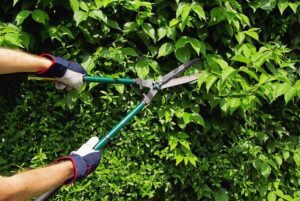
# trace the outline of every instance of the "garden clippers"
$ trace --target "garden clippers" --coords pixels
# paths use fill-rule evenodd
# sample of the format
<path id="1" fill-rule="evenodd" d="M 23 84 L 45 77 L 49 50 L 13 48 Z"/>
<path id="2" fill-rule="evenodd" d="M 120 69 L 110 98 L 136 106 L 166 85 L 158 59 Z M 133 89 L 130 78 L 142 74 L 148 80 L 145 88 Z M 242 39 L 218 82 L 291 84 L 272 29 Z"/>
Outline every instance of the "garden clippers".
<path id="1" fill-rule="evenodd" d="M 96 76 L 84 76 L 83 79 L 84 82 L 102 83 L 110 83 L 130 85 L 131 84 L 136 84 L 140 86 L 140 88 L 148 88 L 150 89 L 148 93 L 143 95 L 145 96 L 140 103 L 131 111 L 116 125 L 101 138 L 94 148 L 95 150 L 99 150 L 105 146 L 118 132 L 121 129 L 139 112 L 147 105 L 150 104 L 153 99 L 157 94 L 160 90 L 180 85 L 191 82 L 197 80 L 200 74 L 196 74 L 177 78 L 177 76 L 201 59 L 197 58 L 186 63 L 181 65 L 168 73 L 161 78 L 155 81 L 151 80 L 145 80 L 138 78 L 134 79 L 128 78 L 112 78 Z M 35 200 L 37 201 L 42 201 L 47 200 L 58 191 L 61 186 L 60 186 L 50 191 L 45 193 Z M 41 77 L 29 76 L 28 79 L 31 80 L 55 80 L 55 78 L 45 78 Z"/>

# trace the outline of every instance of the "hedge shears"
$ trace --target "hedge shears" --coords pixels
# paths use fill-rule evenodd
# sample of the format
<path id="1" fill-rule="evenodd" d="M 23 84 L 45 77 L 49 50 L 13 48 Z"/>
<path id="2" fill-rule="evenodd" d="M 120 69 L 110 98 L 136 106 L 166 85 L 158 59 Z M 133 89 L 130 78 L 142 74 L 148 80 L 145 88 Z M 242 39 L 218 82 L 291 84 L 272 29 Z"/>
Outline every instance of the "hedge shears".
<path id="1" fill-rule="evenodd" d="M 149 105 L 158 92 L 164 89 L 180 85 L 194 81 L 199 78 L 200 74 L 195 74 L 181 77 L 177 78 L 177 76 L 201 59 L 197 58 L 186 63 L 181 65 L 168 73 L 162 77 L 155 81 L 153 80 L 145 80 L 138 78 L 134 79 L 130 78 L 113 78 L 97 76 L 84 76 L 83 81 L 87 83 L 112 83 L 119 84 L 132 85 L 136 84 L 141 88 L 149 88 L 148 94 L 144 94 L 144 97 L 140 103 L 136 105 L 134 109 L 127 114 L 124 118 L 101 138 L 94 148 L 95 150 L 99 150 L 103 148 L 118 132 L 121 129 L 139 112 L 147 105 Z M 59 190 L 61 186 L 60 186 L 50 191 L 45 193 L 35 200 L 42 201 L 47 200 Z M 48 78 L 32 76 L 28 76 L 28 80 L 44 80 L 55 81 L 55 78 Z"/>

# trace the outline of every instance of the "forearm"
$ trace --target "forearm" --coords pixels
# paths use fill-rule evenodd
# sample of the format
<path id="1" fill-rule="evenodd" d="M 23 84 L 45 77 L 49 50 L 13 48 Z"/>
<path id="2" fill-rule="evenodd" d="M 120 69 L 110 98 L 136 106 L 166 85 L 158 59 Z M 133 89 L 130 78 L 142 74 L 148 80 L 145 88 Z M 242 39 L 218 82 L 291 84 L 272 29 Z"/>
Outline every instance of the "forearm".
<path id="1" fill-rule="evenodd" d="M 15 175 L 11 177 L 4 178 L 0 185 L 0 200 L 14 200 L 18 201 L 22 200 L 26 200 L 35 196 L 39 195 L 52 189 L 63 184 L 66 180 L 74 176 L 74 172 L 73 165 L 71 161 L 66 161 L 57 164 L 42 168 L 31 170 Z"/>
<path id="2" fill-rule="evenodd" d="M 52 63 L 51 61 L 45 58 L 30 54 L 21 51 L 8 49 L 4 48 L 0 48 L 0 74 L 16 73 L 21 72 L 33 72 L 33 73 L 47 70 L 51 65 Z"/>

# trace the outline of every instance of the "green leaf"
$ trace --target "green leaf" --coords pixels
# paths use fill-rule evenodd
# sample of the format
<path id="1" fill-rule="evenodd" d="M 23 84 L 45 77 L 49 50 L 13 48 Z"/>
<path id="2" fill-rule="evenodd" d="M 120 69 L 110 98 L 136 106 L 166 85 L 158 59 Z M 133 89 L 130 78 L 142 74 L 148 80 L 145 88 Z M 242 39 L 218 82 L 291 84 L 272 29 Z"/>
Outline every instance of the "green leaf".
<path id="1" fill-rule="evenodd" d="M 239 44 L 242 44 L 245 38 L 245 36 L 244 32 L 239 32 L 236 34 L 236 38 Z"/>
<path id="2" fill-rule="evenodd" d="M 275 87 L 273 94 L 273 100 L 274 100 L 278 97 L 286 93 L 291 87 L 289 84 L 285 83 L 281 84 L 280 84 Z"/>
<path id="3" fill-rule="evenodd" d="M 260 79 L 258 78 L 257 74 L 250 70 L 246 67 L 244 67 L 239 70 L 248 74 L 248 75 L 257 81 Z"/>
<path id="4" fill-rule="evenodd" d="M 166 56 L 173 52 L 175 48 L 173 44 L 171 43 L 164 43 L 159 49 L 157 58 L 161 57 Z"/>
<path id="5" fill-rule="evenodd" d="M 176 162 L 175 166 L 176 165 L 177 165 L 181 163 L 183 161 L 184 157 L 180 154 L 175 156 Z"/>
<path id="6" fill-rule="evenodd" d="M 190 10 L 191 10 L 191 6 L 188 4 L 184 4 L 182 8 L 181 17 L 183 22 L 186 22 L 189 16 Z"/>
<path id="7" fill-rule="evenodd" d="M 90 55 L 85 55 L 83 59 L 83 62 L 81 64 L 88 73 L 92 73 L 91 72 L 95 67 L 96 65 L 94 60 L 92 56 Z"/>
<path id="8" fill-rule="evenodd" d="M 74 12 L 74 16 L 73 16 L 76 23 L 76 26 L 78 26 L 81 22 L 86 20 L 88 16 L 88 14 L 86 12 L 79 10 Z"/>
<path id="9" fill-rule="evenodd" d="M 149 62 L 148 64 L 147 60 L 140 60 L 142 61 L 138 61 L 135 65 L 135 70 L 137 73 L 139 78 L 143 78 L 143 79 L 148 75 L 149 71 Z"/>
<path id="10" fill-rule="evenodd" d="M 206 87 L 207 93 L 208 93 L 213 84 L 217 81 L 218 77 L 216 77 L 216 76 L 212 74 L 212 75 L 209 76 L 206 83 Z"/>
<path id="11" fill-rule="evenodd" d="M 216 192 L 214 196 L 214 200 L 217 201 L 229 201 L 228 193 L 225 189 L 221 189 L 221 190 Z"/>
<path id="12" fill-rule="evenodd" d="M 23 10 L 21 11 L 17 14 L 17 15 L 15 20 L 17 24 L 17 25 L 21 25 L 25 19 L 29 16 L 31 12 L 28 10 Z"/>
<path id="13" fill-rule="evenodd" d="M 117 22 L 113 20 L 109 19 L 107 19 L 107 23 L 106 24 L 111 27 L 115 29 L 120 29 L 120 28 Z"/>
<path id="14" fill-rule="evenodd" d="M 191 53 L 189 47 L 185 47 L 181 48 L 175 50 L 175 55 L 176 59 L 180 61 L 181 63 L 185 63 L 189 61 L 191 56 Z"/>
<path id="15" fill-rule="evenodd" d="M 182 37 L 178 40 L 177 41 L 175 47 L 176 45 L 176 49 L 182 48 L 186 46 L 185 45 L 190 41 L 190 38 L 185 36 Z"/>
<path id="16" fill-rule="evenodd" d="M 231 58 L 232 61 L 236 61 L 247 64 L 251 63 L 251 60 L 241 55 L 236 55 Z"/>
<path id="17" fill-rule="evenodd" d="M 17 3 L 21 0 L 13 0 L 13 8 Z"/>
<path id="18" fill-rule="evenodd" d="M 49 17 L 47 13 L 46 12 L 39 9 L 37 9 L 33 11 L 32 14 L 32 18 L 37 22 L 45 25 L 46 23 L 49 19 Z"/>
<path id="19" fill-rule="evenodd" d="M 204 11 L 202 7 L 199 3 L 193 2 L 191 7 L 193 11 L 197 14 L 198 17 L 201 21 L 201 19 L 206 20 L 205 12 Z"/>
<path id="20" fill-rule="evenodd" d="M 228 63 L 224 60 L 221 58 L 217 58 L 216 57 L 212 58 L 213 61 L 217 63 L 220 67 L 222 69 L 224 69 L 228 67 Z"/>
<path id="21" fill-rule="evenodd" d="M 266 178 L 271 174 L 271 169 L 270 165 L 264 162 L 261 162 L 259 167 L 262 175 Z"/>
<path id="22" fill-rule="evenodd" d="M 125 35 L 136 30 L 137 24 L 134 22 L 127 22 L 124 24 L 123 31 Z"/>
<path id="23" fill-rule="evenodd" d="M 223 83 L 228 77 L 229 77 L 233 75 L 233 74 L 237 72 L 237 70 L 229 66 L 225 67 L 223 70 L 222 68 L 222 73 L 221 78 Z"/>
<path id="24" fill-rule="evenodd" d="M 179 143 L 184 147 L 189 150 L 190 150 L 190 143 L 187 141 L 183 140 L 179 140 Z"/>
<path id="25" fill-rule="evenodd" d="M 289 6 L 293 11 L 296 15 L 297 12 L 297 9 L 300 4 L 300 2 L 289 2 Z"/>
<path id="26" fill-rule="evenodd" d="M 158 27 L 157 33 L 158 37 L 158 41 L 165 37 L 167 34 L 167 29 L 164 27 L 160 27 L 159 29 Z"/>
<path id="27" fill-rule="evenodd" d="M 200 114 L 192 113 L 189 118 L 190 120 L 191 121 L 196 123 L 204 127 L 205 127 L 205 122 L 203 118 Z"/>
<path id="28" fill-rule="evenodd" d="M 277 197 L 274 191 L 270 192 L 269 192 L 267 197 L 267 201 L 276 201 L 276 197 Z"/>
<path id="29" fill-rule="evenodd" d="M 245 34 L 249 36 L 258 41 L 259 41 L 259 37 L 257 32 L 255 32 L 259 29 L 253 28 L 249 29 L 248 31 L 244 31 Z"/>
<path id="30" fill-rule="evenodd" d="M 297 167 L 300 167 L 300 150 L 298 147 L 298 151 L 294 153 L 293 158 L 295 162 Z"/>
<path id="31" fill-rule="evenodd" d="M 180 21 L 178 19 L 174 18 L 169 22 L 169 26 L 172 27 L 179 23 Z"/>
<path id="32" fill-rule="evenodd" d="M 282 15 L 287 7 L 289 6 L 289 4 L 288 0 L 280 0 L 278 3 L 278 7 L 281 14 Z"/>
<path id="33" fill-rule="evenodd" d="M 155 31 L 151 24 L 147 23 L 143 23 L 145 24 L 142 24 L 142 27 L 143 31 L 155 41 L 156 39 L 155 35 Z"/>
<path id="34" fill-rule="evenodd" d="M 168 143 L 169 141 L 170 150 L 172 150 L 176 148 L 178 144 L 178 139 L 173 136 L 170 137 Z"/>
<path id="35" fill-rule="evenodd" d="M 138 57 L 139 56 L 137 52 L 135 51 L 136 50 L 130 47 L 125 47 L 127 48 L 123 48 L 122 51 L 125 55 L 130 56 Z"/>
<path id="36" fill-rule="evenodd" d="M 73 11 L 74 12 L 79 10 L 79 1 L 77 0 L 69 0 L 70 5 Z"/>
<path id="37" fill-rule="evenodd" d="M 199 89 L 200 89 L 203 83 L 207 81 L 207 79 L 209 76 L 209 75 L 206 71 L 202 71 L 202 72 L 197 82 L 197 85 Z"/>
<path id="38" fill-rule="evenodd" d="M 293 98 L 297 93 L 298 92 L 297 88 L 293 87 L 289 87 L 291 88 L 286 92 L 284 94 L 285 103 L 287 104 L 292 98 L 293 100 Z"/>
<path id="39" fill-rule="evenodd" d="M 190 37 L 189 42 L 193 48 L 197 53 L 199 56 L 200 51 L 203 55 L 206 55 L 206 47 L 204 43 L 203 42 L 193 38 L 191 38 Z"/>

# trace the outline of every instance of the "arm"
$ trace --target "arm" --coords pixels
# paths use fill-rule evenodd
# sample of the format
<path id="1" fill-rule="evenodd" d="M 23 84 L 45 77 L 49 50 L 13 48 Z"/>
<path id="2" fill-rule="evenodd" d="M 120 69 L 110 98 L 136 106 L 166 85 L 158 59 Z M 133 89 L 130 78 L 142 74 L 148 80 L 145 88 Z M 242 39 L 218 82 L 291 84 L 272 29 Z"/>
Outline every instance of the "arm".
<path id="1" fill-rule="evenodd" d="M 84 178 L 96 169 L 100 161 L 101 157 L 101 152 L 94 149 L 95 145 L 99 142 L 99 137 L 92 137 L 76 151 L 71 152 L 70 156 L 66 156 L 54 161 L 55 165 L 28 171 L 15 175 L 11 177 L 0 177 L 0 201 L 20 201 L 27 200 L 35 196 L 40 195 L 55 188 L 64 184 L 69 184 Z"/>
<path id="2" fill-rule="evenodd" d="M 30 72 L 34 73 L 38 72 L 45 71 L 51 66 L 52 62 L 52 61 L 46 58 L 37 56 L 20 51 L 3 48 L 0 48 L 0 74 L 16 73 L 21 72 Z"/>
<path id="3" fill-rule="evenodd" d="M 63 184 L 66 180 L 74 176 L 74 170 L 73 165 L 71 161 L 65 161 L 60 163 L 46 167 L 28 171 L 9 177 L 0 177 L 0 200 L 14 200 L 18 201 L 23 200 L 28 200 L 28 199 L 41 194 L 58 186 Z"/>
<path id="4" fill-rule="evenodd" d="M 56 78 L 56 87 L 59 89 L 63 89 L 67 87 L 69 89 L 74 88 L 79 90 L 83 84 L 83 76 L 87 74 L 85 70 L 82 66 L 77 63 L 66 60 L 60 57 L 56 57 L 49 54 L 45 54 L 38 56 L 20 51 L 3 48 L 0 47 L 0 74 L 16 73 L 25 72 L 34 73 L 38 73 L 39 76 Z"/>

